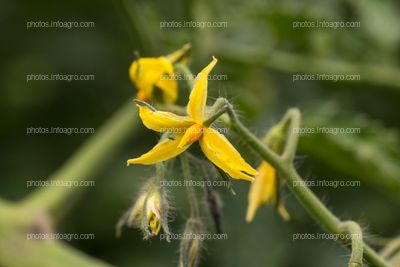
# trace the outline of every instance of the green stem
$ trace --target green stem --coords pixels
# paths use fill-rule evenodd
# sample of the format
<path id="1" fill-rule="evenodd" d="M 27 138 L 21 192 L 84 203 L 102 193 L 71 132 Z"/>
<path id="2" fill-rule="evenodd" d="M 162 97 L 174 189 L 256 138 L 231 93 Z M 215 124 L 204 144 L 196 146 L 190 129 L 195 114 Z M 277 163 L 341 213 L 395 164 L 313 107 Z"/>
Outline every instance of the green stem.
<path id="1" fill-rule="evenodd" d="M 199 207 L 195 193 L 193 187 L 189 185 L 190 186 L 186 186 L 190 205 L 191 211 L 191 218 L 199 218 Z M 180 156 L 182 169 L 183 174 L 184 178 L 186 181 L 190 181 L 191 177 L 191 172 L 189 162 L 186 154 L 185 153 Z"/>
<path id="2" fill-rule="evenodd" d="M 207 127 L 208 127 L 217 119 L 223 114 L 227 112 L 228 111 L 228 107 L 227 106 L 223 106 L 223 107 L 219 109 L 203 122 L 203 125 Z"/>
<path id="3" fill-rule="evenodd" d="M 96 179 L 95 174 L 101 170 L 118 150 L 125 141 L 132 137 L 132 133 L 135 131 L 138 120 L 137 110 L 130 100 L 117 111 L 107 123 L 80 148 L 65 164 L 50 177 L 50 180 L 61 181 L 74 181 L 78 182 Z M 77 193 L 88 187 L 66 187 L 56 186 L 54 187 L 44 187 L 31 194 L 20 203 L 24 209 L 34 212 L 42 211 L 58 217 L 65 212 L 65 205 L 70 206 L 71 202 L 77 201 Z"/>
<path id="4" fill-rule="evenodd" d="M 285 116 L 283 120 L 288 122 L 288 127 L 284 127 L 288 129 L 286 143 L 283 152 L 282 156 L 283 160 L 289 162 L 289 163 L 293 162 L 295 155 L 297 147 L 298 141 L 298 134 L 295 133 L 294 129 L 298 129 L 300 126 L 301 117 L 300 113 L 298 109 L 293 108 L 288 111 Z"/>
<path id="5" fill-rule="evenodd" d="M 270 148 L 266 146 L 247 129 L 239 120 L 236 114 L 233 109 L 232 105 L 226 100 L 225 99 L 227 108 L 228 115 L 229 115 L 231 120 L 230 123 L 230 127 L 237 132 L 240 136 L 244 137 L 245 141 L 258 152 L 261 151 L 263 152 L 263 156 L 267 161 L 271 163 L 278 164 L 280 163 L 280 159 Z M 255 137 L 253 138 L 247 138 L 249 137 Z"/>
<path id="6" fill-rule="evenodd" d="M 300 113 L 297 109 L 292 109 L 287 112 L 281 123 L 283 125 L 290 123 L 288 137 L 282 157 L 278 156 L 267 146 L 263 143 L 255 136 L 241 123 L 232 106 L 226 99 L 219 98 L 214 106 L 219 106 L 228 113 L 230 120 L 224 122 L 240 135 L 264 160 L 269 162 L 281 175 L 285 179 L 288 186 L 299 201 L 314 219 L 316 219 L 329 232 L 333 234 L 340 234 L 345 230 L 349 231 L 348 227 L 351 226 L 351 231 L 358 232 L 359 227 L 354 226 L 355 222 L 349 223 L 341 222 L 315 195 L 307 186 L 301 186 L 305 184 L 293 165 L 293 159 L 296 152 L 298 140 L 298 136 L 293 129 L 300 126 L 300 122 L 301 118 Z M 355 251 L 352 251 L 352 255 L 348 266 L 356 267 L 357 262 L 363 253 L 368 262 L 377 267 L 390 267 L 390 264 L 365 243 L 361 239 L 363 246 L 363 252 L 360 253 L 360 241 L 352 240 Z M 281 129 L 285 129 L 284 125 Z M 343 245 L 347 245 L 345 241 Z"/>
<path id="7" fill-rule="evenodd" d="M 266 146 L 243 125 L 238 119 L 231 105 L 228 103 L 228 113 L 231 119 L 231 127 L 266 161 L 268 161 L 281 175 L 286 181 L 288 186 L 300 202 L 309 213 L 315 219 L 325 227 L 327 231 L 333 234 L 341 234 L 344 226 L 348 231 L 349 223 L 343 223 L 328 209 L 324 205 L 307 186 L 302 186 L 304 184 L 302 179 L 295 169 L 292 162 L 290 162 L 278 156 Z M 379 267 L 389 267 L 389 264 L 367 245 L 363 243 L 365 259 L 373 265 Z M 297 141 L 294 135 L 291 137 L 292 141 L 288 140 L 286 147 L 286 150 L 296 150 Z M 292 111 L 293 115 L 291 115 L 292 120 L 298 120 L 290 124 L 293 126 L 300 125 L 300 115 L 299 111 Z M 356 251 L 352 255 L 351 264 L 354 256 L 358 260 L 360 253 L 360 246 L 354 242 Z M 351 223 L 351 230 L 355 232 L 355 227 L 353 223 Z M 293 129 L 288 130 L 293 131 Z"/>
<path id="8" fill-rule="evenodd" d="M 350 240 L 351 238 L 351 256 L 349 262 L 349 267 L 360 267 L 362 266 L 363 256 L 363 240 L 362 231 L 360 227 L 356 222 L 352 221 L 345 221 L 347 222 L 342 222 L 339 228 L 342 232 L 343 233 L 347 233 L 351 235 Z"/>
<path id="9" fill-rule="evenodd" d="M 167 169 L 165 165 L 167 163 L 161 162 L 159 162 L 155 164 L 156 166 L 156 184 L 159 185 L 161 184 L 159 183 L 165 179 L 166 169 L 167 171 Z"/>

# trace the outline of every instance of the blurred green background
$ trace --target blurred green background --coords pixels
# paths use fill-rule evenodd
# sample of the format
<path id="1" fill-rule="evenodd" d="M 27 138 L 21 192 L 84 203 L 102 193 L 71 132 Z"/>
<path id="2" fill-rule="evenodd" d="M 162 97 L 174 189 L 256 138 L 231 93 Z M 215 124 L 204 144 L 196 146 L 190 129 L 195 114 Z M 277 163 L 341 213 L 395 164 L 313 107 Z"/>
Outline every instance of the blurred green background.
<path id="1" fill-rule="evenodd" d="M 291 0 L 269 1 L 256 0 L 244 1 L 210 0 L 170 1 L 1 1 L 0 11 L 1 35 L 0 102 L 1 126 L 0 196 L 8 201 L 19 201 L 35 189 L 26 187 L 26 180 L 45 180 L 91 136 L 83 134 L 61 135 L 26 135 L 26 127 L 92 127 L 96 130 L 125 102 L 135 96 L 136 91 L 128 76 L 128 68 L 133 59 L 133 51 L 138 50 L 142 56 L 156 56 L 169 53 L 189 42 L 193 47 L 189 65 L 196 74 L 215 56 L 220 60 L 213 73 L 227 75 L 227 81 L 209 81 L 209 99 L 222 95 L 233 101 L 243 120 L 260 137 L 292 106 L 299 107 L 304 115 L 303 125 L 313 127 L 360 127 L 359 135 L 309 135 L 301 138 L 296 163 L 304 179 L 361 180 L 361 187 L 311 188 L 341 219 L 354 219 L 361 223 L 368 239 L 379 237 L 393 237 L 399 234 L 400 176 L 399 130 L 400 98 L 400 7 L 397 1 L 366 0 L 362 1 L 301 1 Z M 69 245 L 116 266 L 177 266 L 179 242 L 167 243 L 156 238 L 143 242 L 141 232 L 127 228 L 120 239 L 115 239 L 115 224 L 131 203 L 144 181 L 154 173 L 153 168 L 140 166 L 126 167 L 126 160 L 147 150 L 154 145 L 158 137 L 139 123 L 139 129 L 109 163 L 98 166 L 99 174 L 87 180 L 96 180 L 96 186 L 89 188 L 63 218 L 56 230 L 67 233 L 95 233 L 95 240 L 72 240 Z M 261 207 L 251 225 L 245 222 L 248 182 L 234 181 L 235 197 L 223 188 L 217 188 L 224 202 L 223 226 L 229 240 L 206 240 L 199 266 L 327 266 L 345 266 L 350 253 L 331 240 L 291 240 L 294 233 L 324 232 L 306 213 L 289 191 L 284 191 L 283 196 L 293 220 L 284 223 L 271 206 Z M 40 73 L 95 74 L 94 81 L 26 81 L 26 75 Z M 306 73 L 360 74 L 361 81 L 293 81 L 293 75 Z M 27 21 L 94 21 L 95 28 L 42 28 L 26 29 Z M 360 28 L 292 28 L 293 21 L 361 21 Z M 227 28 L 160 28 L 160 21 L 227 21 Z M 186 197 L 177 189 L 173 194 L 176 208 L 172 231 L 180 232 L 188 215 Z M 261 161 L 233 135 L 229 138 L 255 167 Z M 213 232 L 212 224 L 207 213 L 203 213 L 209 231 Z M 187 92 L 179 97 L 182 104 L 186 102 Z"/>

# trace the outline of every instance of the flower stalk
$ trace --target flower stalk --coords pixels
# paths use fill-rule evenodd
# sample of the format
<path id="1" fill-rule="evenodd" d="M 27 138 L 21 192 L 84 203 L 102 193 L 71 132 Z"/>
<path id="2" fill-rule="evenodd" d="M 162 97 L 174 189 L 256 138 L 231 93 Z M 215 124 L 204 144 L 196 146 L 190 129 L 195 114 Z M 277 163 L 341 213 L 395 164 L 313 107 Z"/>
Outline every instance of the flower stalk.
<path id="1" fill-rule="evenodd" d="M 240 122 L 231 105 L 226 100 L 232 129 L 238 133 L 248 145 L 250 145 L 263 159 L 272 164 L 286 181 L 287 185 L 309 213 L 315 219 L 320 223 L 331 233 L 336 234 L 340 234 L 347 231 L 351 233 L 355 233 L 359 235 L 357 239 L 352 238 L 352 252 L 349 264 L 349 267 L 361 266 L 363 255 L 368 262 L 374 266 L 381 267 L 390 267 L 390 264 L 381 257 L 360 239 L 361 231 L 357 223 L 353 222 L 342 222 L 328 209 L 324 205 L 308 187 L 304 186 L 294 186 L 297 184 L 302 184 L 303 180 L 297 172 L 293 164 L 294 155 L 297 147 L 298 137 L 293 131 L 293 127 L 299 127 L 301 118 L 300 113 L 297 109 L 290 109 L 285 116 L 283 122 L 289 122 L 287 141 L 282 156 L 278 156 L 267 147 Z M 346 245 L 348 241 L 340 240 Z"/>
<path id="2" fill-rule="evenodd" d="M 349 239 L 351 242 L 351 249 L 352 251 L 348 266 L 351 267 L 361 267 L 363 263 L 363 236 L 362 231 L 360 227 L 356 222 L 352 221 L 346 221 L 341 223 L 339 227 L 343 234 L 350 234 L 350 238 L 346 240 L 345 238 L 342 242 L 348 242 Z"/>
<path id="3" fill-rule="evenodd" d="M 287 134 L 286 141 L 282 155 L 280 156 L 275 153 L 244 126 L 239 119 L 233 108 L 232 104 L 226 99 L 222 98 L 218 98 L 211 109 L 215 112 L 221 114 L 222 121 L 233 130 L 251 147 L 266 161 L 270 163 L 280 174 L 282 178 L 286 181 L 288 187 L 311 216 L 315 219 L 329 232 L 333 234 L 339 234 L 346 230 L 357 231 L 354 226 L 355 222 L 349 230 L 348 223 L 343 222 L 332 213 L 316 196 L 307 186 L 293 186 L 296 184 L 302 184 L 303 180 L 296 170 L 293 164 L 293 160 L 297 149 L 298 137 L 293 129 L 300 126 L 301 118 L 300 111 L 296 108 L 289 109 L 280 123 L 282 132 L 286 129 Z M 360 258 L 364 258 L 372 265 L 378 267 L 390 267 L 390 264 L 378 254 L 368 245 L 361 239 L 352 242 L 352 252 L 349 264 L 349 267 L 356 267 Z M 223 117 L 226 112 L 229 116 L 229 120 Z M 359 245 L 362 241 L 362 249 L 361 254 Z M 346 241 L 341 240 L 344 245 L 348 245 Z M 213 120 L 219 119 L 212 116 Z M 191 71 L 186 67 L 186 71 Z M 217 111 L 219 107 L 221 112 Z"/>
<path id="4" fill-rule="evenodd" d="M 202 233 L 202 223 L 200 217 L 199 205 L 197 199 L 195 192 L 193 187 L 189 185 L 190 186 L 186 186 L 188 196 L 190 205 L 190 215 L 186 223 L 185 229 L 183 235 L 184 237 L 181 242 L 180 249 L 179 267 L 195 267 L 198 265 L 199 257 L 202 247 L 202 240 L 194 237 L 197 235 Z M 188 157 L 185 152 L 180 155 L 183 176 L 185 180 L 190 180 L 192 176 L 189 162 Z"/>
<path id="5" fill-rule="evenodd" d="M 184 237 L 181 242 L 180 247 L 180 255 L 179 260 L 178 267 L 194 267 L 198 266 L 199 261 L 203 243 L 203 240 L 200 238 L 196 238 L 196 235 L 202 234 L 202 224 L 199 218 L 189 217 L 186 223 L 185 230 L 183 234 Z"/>
<path id="6" fill-rule="evenodd" d="M 186 186 L 189 201 L 190 205 L 190 209 L 191 213 L 190 217 L 197 218 L 199 218 L 200 214 L 199 213 L 199 204 L 198 204 L 196 195 L 193 187 L 191 186 Z M 185 180 L 189 181 L 191 178 L 191 172 L 189 162 L 187 157 L 184 152 L 180 157 L 181 164 L 183 176 Z"/>

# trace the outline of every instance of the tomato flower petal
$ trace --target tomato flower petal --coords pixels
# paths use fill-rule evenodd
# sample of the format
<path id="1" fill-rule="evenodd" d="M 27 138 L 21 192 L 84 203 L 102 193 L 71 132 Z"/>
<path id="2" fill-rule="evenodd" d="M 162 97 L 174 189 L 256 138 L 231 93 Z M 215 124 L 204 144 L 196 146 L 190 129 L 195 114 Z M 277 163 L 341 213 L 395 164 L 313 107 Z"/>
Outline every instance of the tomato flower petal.
<path id="1" fill-rule="evenodd" d="M 189 127 L 195 123 L 187 116 L 180 116 L 170 112 L 160 111 L 152 111 L 149 107 L 142 105 L 137 105 L 139 108 L 139 115 L 144 125 L 148 128 L 155 131 L 159 132 L 163 132 L 170 131 L 173 133 L 183 133 L 185 129 Z"/>
<path id="2" fill-rule="evenodd" d="M 148 152 L 135 159 L 130 159 L 127 161 L 128 165 L 133 164 L 140 164 L 149 165 L 153 164 L 170 159 L 178 155 L 187 149 L 190 145 L 180 148 L 179 149 L 178 145 L 181 140 L 182 136 L 178 136 L 172 140 L 168 138 L 160 142 L 152 149 Z"/>
<path id="3" fill-rule="evenodd" d="M 239 153 L 226 138 L 226 137 L 220 134 L 215 130 L 209 127 L 203 134 L 202 138 L 200 140 L 200 145 L 204 153 L 210 161 L 230 175 L 232 178 L 241 179 L 252 181 L 255 179 L 251 176 L 257 175 L 257 171 L 251 167 L 248 163 L 246 163 Z"/>
<path id="4" fill-rule="evenodd" d="M 203 123 L 207 97 L 208 75 L 217 63 L 217 60 L 214 56 L 212 62 L 207 66 L 197 75 L 195 83 L 190 95 L 189 101 L 187 107 L 187 113 L 196 123 L 201 124 Z"/>

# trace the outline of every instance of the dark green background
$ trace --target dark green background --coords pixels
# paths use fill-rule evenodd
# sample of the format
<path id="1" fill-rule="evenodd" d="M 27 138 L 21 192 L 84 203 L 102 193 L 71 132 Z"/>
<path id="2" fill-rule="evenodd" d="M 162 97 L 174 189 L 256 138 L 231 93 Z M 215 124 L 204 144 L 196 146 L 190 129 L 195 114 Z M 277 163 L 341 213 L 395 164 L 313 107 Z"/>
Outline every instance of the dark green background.
<path id="1" fill-rule="evenodd" d="M 121 104 L 133 98 L 136 92 L 128 77 L 128 68 L 133 59 L 133 51 L 138 50 L 142 56 L 156 56 L 171 52 L 189 41 L 193 47 L 190 68 L 197 74 L 214 55 L 220 59 L 214 73 L 228 75 L 228 81 L 209 81 L 210 100 L 222 95 L 233 101 L 245 124 L 260 136 L 280 118 L 288 107 L 296 106 L 305 112 L 305 123 L 330 127 L 361 127 L 362 136 L 336 136 L 333 141 L 313 136 L 302 139 L 296 164 L 304 178 L 311 179 L 361 179 L 361 187 L 335 188 L 311 188 L 339 218 L 359 220 L 368 238 L 376 236 L 390 237 L 399 234 L 399 203 L 364 181 L 366 166 L 383 166 L 385 161 L 399 166 L 398 142 L 400 86 L 365 81 L 353 82 L 306 81 L 293 83 L 291 71 L 279 71 L 268 65 L 268 55 L 278 50 L 306 56 L 302 66 L 310 64 L 306 58 L 312 57 L 343 61 L 360 65 L 371 64 L 381 67 L 390 66 L 396 69 L 399 65 L 400 19 L 397 1 L 297 1 L 293 0 L 267 1 L 256 0 L 246 1 L 113 1 L 2 1 L 0 11 L 1 38 L 0 49 L 0 116 L 1 170 L 0 193 L 3 198 L 18 201 L 33 190 L 26 188 L 26 180 L 44 180 L 83 144 L 90 135 L 26 135 L 26 127 L 93 127 L 96 131 Z M 130 205 L 141 185 L 155 171 L 150 167 L 134 166 L 126 167 L 126 160 L 147 150 L 156 143 L 157 135 L 140 125 L 141 131 L 132 138 L 114 159 L 105 166 L 99 166 L 101 175 L 93 178 L 96 182 L 62 220 L 59 231 L 69 233 L 95 233 L 95 240 L 75 240 L 70 244 L 93 256 L 118 266 L 177 266 L 179 241 L 169 243 L 157 240 L 143 241 L 140 231 L 126 229 L 121 239 L 116 239 L 114 228 L 119 217 Z M 284 223 L 270 206 L 261 208 L 252 224 L 244 222 L 247 202 L 248 182 L 234 181 L 236 197 L 219 188 L 224 204 L 223 226 L 229 240 L 206 240 L 200 266 L 345 266 L 349 253 L 331 240 L 308 240 L 292 241 L 292 234 L 322 232 L 317 223 L 312 220 L 288 190 L 282 193 L 293 220 Z M 292 22 L 297 20 L 361 21 L 361 28 L 337 29 L 292 29 Z M 26 29 L 26 21 L 95 21 L 95 28 L 71 29 Z M 159 21 L 228 21 L 228 28 L 188 29 L 159 29 Z M 44 81 L 26 82 L 26 75 L 32 73 L 95 74 L 95 81 Z M 334 143 L 349 139 L 348 150 L 358 152 L 359 148 L 353 138 L 363 140 L 382 154 L 375 153 L 369 158 L 356 159 L 336 147 Z M 187 212 L 187 202 L 183 193 L 174 190 L 176 220 L 171 224 L 174 232 L 182 231 Z M 230 137 L 254 166 L 261 161 L 234 136 Z M 213 231 L 208 214 L 202 213 L 209 231 Z M 181 94 L 180 103 L 185 104 L 187 94 Z M 352 164 L 337 163 L 344 158 Z"/>

